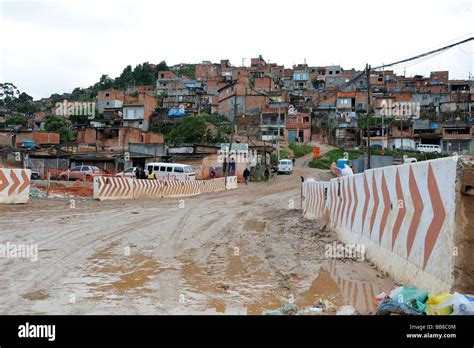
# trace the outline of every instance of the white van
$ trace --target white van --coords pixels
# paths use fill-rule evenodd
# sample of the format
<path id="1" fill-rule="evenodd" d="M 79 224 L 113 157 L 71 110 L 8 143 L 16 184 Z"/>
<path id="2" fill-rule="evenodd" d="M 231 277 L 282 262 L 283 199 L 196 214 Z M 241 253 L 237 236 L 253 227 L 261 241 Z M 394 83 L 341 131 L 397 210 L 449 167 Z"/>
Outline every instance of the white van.
<path id="1" fill-rule="evenodd" d="M 171 163 L 154 162 L 152 163 L 146 163 L 146 174 L 150 173 L 150 169 L 153 169 L 153 171 L 158 177 L 162 177 L 166 179 L 172 177 L 173 177 L 177 180 L 182 181 L 195 180 L 195 173 L 193 169 L 190 165 L 183 164 Z"/>
<path id="2" fill-rule="evenodd" d="M 441 148 L 439 145 L 425 144 L 418 144 L 417 146 L 417 150 L 420 152 L 432 152 L 441 153 Z"/>
<path id="3" fill-rule="evenodd" d="M 285 173 L 292 174 L 293 169 L 293 165 L 292 160 L 288 159 L 283 159 L 278 162 L 278 173 Z"/>

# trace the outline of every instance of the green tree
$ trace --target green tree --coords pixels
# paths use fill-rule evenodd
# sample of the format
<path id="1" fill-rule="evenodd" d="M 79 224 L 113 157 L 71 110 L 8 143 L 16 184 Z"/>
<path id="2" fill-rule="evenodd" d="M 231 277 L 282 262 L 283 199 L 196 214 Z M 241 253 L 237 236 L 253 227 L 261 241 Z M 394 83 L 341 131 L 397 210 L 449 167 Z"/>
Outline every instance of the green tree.
<path id="1" fill-rule="evenodd" d="M 212 135 L 208 129 L 208 126 L 206 122 L 202 117 L 196 116 L 188 116 L 178 123 L 176 127 L 172 129 L 168 136 L 164 135 L 166 136 L 168 142 L 176 145 L 183 144 L 199 144 L 207 142 L 212 140 Z"/>
<path id="2" fill-rule="evenodd" d="M 8 118 L 5 123 L 6 126 L 13 125 L 20 125 L 24 127 L 27 125 L 27 121 L 25 117 L 25 116 L 17 114 Z"/>
<path id="3" fill-rule="evenodd" d="M 113 79 L 111 79 L 107 74 L 106 76 L 105 74 L 101 76 L 99 82 L 99 89 L 102 90 L 106 90 L 112 87 L 113 83 Z"/>
<path id="4" fill-rule="evenodd" d="M 58 132 L 60 135 L 60 139 L 61 143 L 65 143 L 73 140 L 73 135 L 69 127 L 67 119 L 61 116 L 51 115 L 47 117 L 44 128 L 46 131 L 53 132 Z"/>
<path id="5" fill-rule="evenodd" d="M 155 72 L 156 73 L 160 71 L 168 71 L 170 70 L 165 61 L 161 61 L 160 63 L 156 65 Z"/>

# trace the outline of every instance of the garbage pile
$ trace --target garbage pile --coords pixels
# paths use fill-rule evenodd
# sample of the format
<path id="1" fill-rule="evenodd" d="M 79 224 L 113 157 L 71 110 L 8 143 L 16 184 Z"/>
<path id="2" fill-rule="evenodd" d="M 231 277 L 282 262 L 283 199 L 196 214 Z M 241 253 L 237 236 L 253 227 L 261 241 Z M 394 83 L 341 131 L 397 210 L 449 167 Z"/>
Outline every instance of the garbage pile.
<path id="1" fill-rule="evenodd" d="M 394 289 L 388 294 L 383 292 L 375 298 L 379 302 L 378 306 L 377 315 L 388 315 L 392 314 L 407 315 L 474 315 L 474 295 L 461 294 L 456 292 L 453 294 L 446 293 L 438 294 L 430 294 L 429 292 L 420 290 L 415 287 L 399 286 Z"/>

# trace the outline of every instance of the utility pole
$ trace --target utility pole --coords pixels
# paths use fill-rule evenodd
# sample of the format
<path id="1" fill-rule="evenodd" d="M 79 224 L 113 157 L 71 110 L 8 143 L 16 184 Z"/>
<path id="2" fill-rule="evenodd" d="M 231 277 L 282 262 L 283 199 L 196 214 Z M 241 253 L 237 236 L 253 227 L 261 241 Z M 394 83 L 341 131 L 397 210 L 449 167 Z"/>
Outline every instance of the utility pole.
<path id="1" fill-rule="evenodd" d="M 371 169 L 371 153 L 370 132 L 370 119 L 371 121 L 370 114 L 370 67 L 367 63 L 366 66 L 366 71 L 367 91 L 367 103 L 366 107 L 367 117 L 367 137 L 368 157 L 368 169 Z"/>
<path id="2" fill-rule="evenodd" d="M 280 106 L 279 104 L 278 111 L 278 122 L 277 139 L 277 164 L 279 163 L 280 157 L 280 142 L 279 144 L 280 136 Z"/>
<path id="3" fill-rule="evenodd" d="M 235 92 L 234 97 L 234 106 L 233 104 L 234 110 L 234 116 L 233 120 L 231 124 L 232 125 L 231 134 L 229 145 L 229 147 L 226 158 L 226 163 L 224 176 L 225 178 L 225 184 L 227 188 L 227 178 L 229 171 L 230 164 L 230 160 L 229 158 L 232 147 L 233 138 L 235 129 L 235 122 L 237 114 L 237 106 L 238 108 L 237 101 L 237 92 Z"/>

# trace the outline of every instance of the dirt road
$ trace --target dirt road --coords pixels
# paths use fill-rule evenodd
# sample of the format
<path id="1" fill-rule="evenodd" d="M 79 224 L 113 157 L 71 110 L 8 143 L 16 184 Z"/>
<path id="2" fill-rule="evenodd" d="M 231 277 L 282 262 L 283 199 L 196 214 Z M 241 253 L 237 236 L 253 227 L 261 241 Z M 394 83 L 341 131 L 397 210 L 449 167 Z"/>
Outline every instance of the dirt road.
<path id="1" fill-rule="evenodd" d="M 312 313 L 308 308 L 321 298 L 330 301 L 338 308 L 350 304 L 360 313 L 375 312 L 374 298 L 377 293 L 391 288 L 394 283 L 366 262 L 325 258 L 325 247 L 336 241 L 335 237 L 316 221 L 301 219 L 299 191 L 301 174 L 327 180 L 331 175 L 325 171 L 307 168 L 308 157 L 298 159 L 294 175 L 278 176 L 274 182 L 243 185 L 236 190 L 180 199 L 99 202 L 88 199 L 33 199 L 25 206 L 0 206 L 0 244 L 37 244 L 39 249 L 37 262 L 23 258 L 0 258 L 0 314 L 259 314 L 279 308 L 287 301 L 293 301 L 300 309 L 298 313 Z"/>

